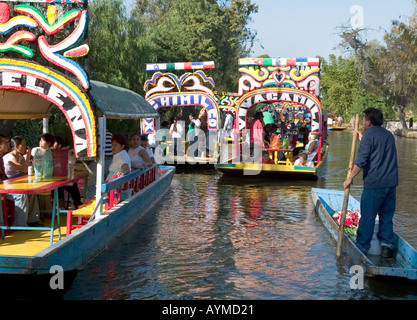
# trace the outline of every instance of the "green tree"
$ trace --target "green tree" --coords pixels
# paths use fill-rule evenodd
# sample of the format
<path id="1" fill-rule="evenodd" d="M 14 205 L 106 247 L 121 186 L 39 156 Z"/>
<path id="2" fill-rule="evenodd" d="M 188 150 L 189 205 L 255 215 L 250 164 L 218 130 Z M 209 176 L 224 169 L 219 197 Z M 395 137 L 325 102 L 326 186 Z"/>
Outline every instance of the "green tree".
<path id="1" fill-rule="evenodd" d="M 337 57 L 335 55 L 331 54 L 328 61 L 321 57 L 321 77 L 322 97 L 321 101 L 323 106 L 327 111 L 336 115 L 342 115 L 343 118 L 349 118 L 357 112 L 352 107 L 356 101 L 360 98 L 361 93 L 358 75 L 355 71 L 355 63 L 353 59 L 345 59 L 341 56 Z"/>
<path id="2" fill-rule="evenodd" d="M 416 103 L 417 79 L 417 13 L 414 13 L 407 23 L 403 22 L 394 21 L 390 32 L 385 34 L 384 40 L 385 42 L 385 47 L 381 55 L 379 62 L 379 67 L 383 75 L 384 83 L 387 89 L 389 99 L 393 102 L 404 130 L 408 129 L 405 119 L 406 110 L 414 107 Z"/>
<path id="3" fill-rule="evenodd" d="M 384 40 L 384 44 L 373 41 L 368 42 L 363 35 L 366 31 L 365 29 L 355 30 L 343 27 L 340 35 L 342 39 L 341 46 L 346 52 L 350 53 L 350 57 L 355 61 L 355 69 L 357 73 L 362 91 L 360 96 L 369 96 L 364 101 L 374 101 L 378 106 L 378 101 L 382 106 L 386 118 L 393 114 L 393 108 L 402 125 L 404 130 L 408 130 L 405 119 L 407 110 L 415 110 L 417 103 L 417 97 L 416 93 L 417 85 L 417 15 L 415 11 L 412 16 L 405 22 L 393 21 L 390 31 L 385 33 Z"/>
<path id="4" fill-rule="evenodd" d="M 130 89 L 138 93 L 143 93 L 142 85 L 145 78 L 145 63 L 153 58 L 152 53 L 148 44 L 145 32 L 145 28 L 140 21 L 130 16 L 127 12 L 122 0 L 95 0 L 89 7 L 90 21 L 89 26 L 90 58 L 90 78 Z"/>
<path id="5" fill-rule="evenodd" d="M 145 36 L 156 58 L 150 62 L 210 61 L 214 61 L 216 66 L 213 78 L 216 84 L 216 90 L 231 91 L 231 87 L 237 86 L 238 72 L 238 58 L 248 55 L 256 34 L 247 27 L 251 14 L 257 11 L 257 6 L 252 4 L 250 0 L 211 1 L 203 0 L 148 0 L 138 0 L 133 15 L 135 20 L 140 22 L 147 31 Z"/>

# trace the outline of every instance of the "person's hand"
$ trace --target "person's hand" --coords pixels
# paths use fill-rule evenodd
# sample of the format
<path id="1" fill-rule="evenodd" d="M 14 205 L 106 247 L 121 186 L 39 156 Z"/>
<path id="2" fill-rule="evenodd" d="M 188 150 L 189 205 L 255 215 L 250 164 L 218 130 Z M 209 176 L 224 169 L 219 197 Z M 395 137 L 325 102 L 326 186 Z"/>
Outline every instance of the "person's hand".
<path id="1" fill-rule="evenodd" d="M 352 184 L 353 180 L 351 178 L 347 178 L 344 183 L 344 189 L 346 189 Z"/>
<path id="2" fill-rule="evenodd" d="M 354 135 L 357 134 L 357 137 L 359 141 L 361 140 L 363 135 L 360 131 L 356 130 L 355 129 L 353 133 Z"/>
<path id="3" fill-rule="evenodd" d="M 124 173 L 123 171 L 119 171 L 118 173 L 117 171 L 117 177 L 119 177 L 125 174 Z"/>

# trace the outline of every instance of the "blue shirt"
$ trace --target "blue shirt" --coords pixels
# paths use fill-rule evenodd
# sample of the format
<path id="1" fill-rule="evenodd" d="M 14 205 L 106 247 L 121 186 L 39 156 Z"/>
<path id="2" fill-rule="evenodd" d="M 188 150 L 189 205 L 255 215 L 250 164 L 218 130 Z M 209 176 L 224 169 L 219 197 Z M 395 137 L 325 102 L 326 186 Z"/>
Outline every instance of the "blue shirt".
<path id="1" fill-rule="evenodd" d="M 397 154 L 394 135 L 386 129 L 379 126 L 372 126 L 363 133 L 356 159 L 353 163 L 363 170 L 363 176 L 364 188 L 367 189 L 386 188 L 398 186 L 398 173 Z"/>

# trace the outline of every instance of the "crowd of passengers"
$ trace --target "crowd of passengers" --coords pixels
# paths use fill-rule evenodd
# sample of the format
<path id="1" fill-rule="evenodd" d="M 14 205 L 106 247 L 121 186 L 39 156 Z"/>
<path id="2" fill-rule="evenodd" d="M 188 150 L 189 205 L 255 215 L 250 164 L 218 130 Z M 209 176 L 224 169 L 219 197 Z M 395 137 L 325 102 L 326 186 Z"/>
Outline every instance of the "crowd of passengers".
<path id="1" fill-rule="evenodd" d="M 257 111 L 249 125 L 249 133 L 250 153 L 253 157 L 255 148 L 262 150 L 262 157 L 258 160 L 265 164 L 275 164 L 271 154 L 277 150 L 291 150 L 293 157 L 293 162 L 294 166 L 314 167 L 314 163 L 317 159 L 317 154 L 319 146 L 317 136 L 310 132 L 310 125 L 305 123 L 305 121 L 299 121 L 296 123 L 293 121 L 279 121 L 275 122 L 272 117 L 271 113 L 267 111 Z M 278 151 L 278 161 L 285 161 L 286 157 L 283 151 Z"/>
<path id="2" fill-rule="evenodd" d="M 155 162 L 154 156 L 152 151 L 149 147 L 148 138 L 146 134 L 133 133 L 129 139 L 130 147 L 122 134 L 111 134 L 108 130 L 106 134 L 105 157 L 105 179 L 108 180 L 130 173 L 132 169 L 151 167 Z M 38 147 L 32 148 L 28 146 L 25 138 L 21 136 L 15 136 L 8 140 L 5 136 L 0 134 L 0 183 L 5 180 L 20 177 L 28 174 L 36 152 L 41 152 L 43 157 L 53 149 L 68 149 L 69 155 L 74 153 L 68 146 L 64 146 L 64 141 L 62 137 L 56 136 L 49 133 L 44 133 L 40 138 Z M 38 195 L 34 194 L 7 194 L 4 200 L 14 203 L 14 218 L 12 222 L 12 226 L 30 226 L 34 227 L 43 226 L 43 221 L 41 221 L 40 208 Z M 76 209 L 83 205 L 79 189 L 77 183 L 71 183 L 58 189 L 59 201 L 59 205 L 61 209 L 68 209 L 68 203 L 64 201 L 64 191 L 66 191 L 71 195 L 73 209 Z M 95 185 L 93 184 L 87 191 L 87 198 L 90 199 L 95 195 Z M 92 164 L 97 163 L 93 161 Z"/>

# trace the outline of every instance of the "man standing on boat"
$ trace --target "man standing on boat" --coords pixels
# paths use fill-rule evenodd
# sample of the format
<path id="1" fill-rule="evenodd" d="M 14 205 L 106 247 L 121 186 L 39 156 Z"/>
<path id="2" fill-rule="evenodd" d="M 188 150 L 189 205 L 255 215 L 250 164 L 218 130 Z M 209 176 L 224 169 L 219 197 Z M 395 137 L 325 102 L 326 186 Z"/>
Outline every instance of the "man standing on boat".
<path id="1" fill-rule="evenodd" d="M 380 241 L 382 249 L 381 256 L 384 258 L 391 258 L 393 255 L 394 243 L 393 218 L 396 206 L 396 188 L 398 185 L 398 172 L 397 155 L 395 141 L 393 134 L 381 126 L 383 123 L 383 115 L 381 110 L 373 107 L 364 110 L 363 127 L 364 130 L 363 135 L 359 133 L 360 144 L 357 156 L 354 162 L 354 166 L 349 176 L 344 183 L 345 190 L 351 184 L 355 176 L 363 169 L 363 181 L 364 187 L 361 198 L 361 217 L 359 223 L 356 242 L 359 248 L 365 253 L 370 249 L 370 244 L 373 234 L 376 216 L 379 215 L 379 231 L 377 236 Z"/>

